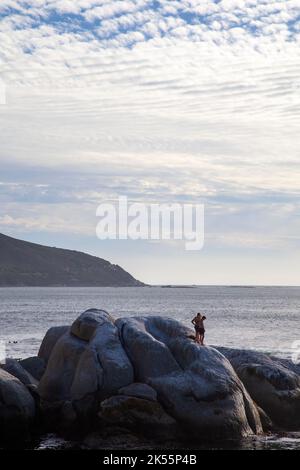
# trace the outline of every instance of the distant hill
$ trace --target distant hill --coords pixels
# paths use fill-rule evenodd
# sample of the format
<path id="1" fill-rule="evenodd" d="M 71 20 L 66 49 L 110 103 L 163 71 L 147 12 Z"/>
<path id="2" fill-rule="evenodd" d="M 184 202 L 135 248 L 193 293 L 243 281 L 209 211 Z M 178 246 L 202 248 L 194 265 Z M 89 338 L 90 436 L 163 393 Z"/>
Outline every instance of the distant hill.
<path id="1" fill-rule="evenodd" d="M 119 266 L 114 265 L 107 261 L 81 252 L 44 246 L 16 239 L 0 234 L 0 286 L 114 286 L 118 287 L 125 286 L 143 286 L 144 284 L 140 282 Z"/>

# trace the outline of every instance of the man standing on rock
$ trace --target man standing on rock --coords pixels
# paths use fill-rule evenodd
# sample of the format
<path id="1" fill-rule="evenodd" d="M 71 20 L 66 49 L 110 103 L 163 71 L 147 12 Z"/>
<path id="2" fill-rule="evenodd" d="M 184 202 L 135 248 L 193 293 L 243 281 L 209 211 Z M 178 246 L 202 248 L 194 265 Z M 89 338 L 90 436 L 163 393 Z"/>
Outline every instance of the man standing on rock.
<path id="1" fill-rule="evenodd" d="M 201 315 L 200 313 L 197 313 L 196 317 L 192 320 L 193 325 L 194 325 L 196 336 L 196 342 L 201 345 L 204 345 L 205 328 L 204 327 L 204 320 L 206 320 L 206 317 Z"/>

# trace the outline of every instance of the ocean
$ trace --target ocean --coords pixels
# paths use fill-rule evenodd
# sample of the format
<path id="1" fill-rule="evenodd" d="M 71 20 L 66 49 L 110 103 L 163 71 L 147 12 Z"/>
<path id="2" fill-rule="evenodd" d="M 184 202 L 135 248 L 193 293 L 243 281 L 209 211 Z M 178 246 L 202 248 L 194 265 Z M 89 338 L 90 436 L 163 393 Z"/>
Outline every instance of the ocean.
<path id="1" fill-rule="evenodd" d="M 202 312 L 207 316 L 206 327 L 206 343 L 212 345 L 221 345 L 236 348 L 250 348 L 289 359 L 297 357 L 297 348 L 300 349 L 300 287 L 210 287 L 195 287 L 93 288 L 0 288 L 0 339 L 2 352 L 5 348 L 7 357 L 24 358 L 37 354 L 41 340 L 50 326 L 71 324 L 79 314 L 89 308 L 95 307 L 107 310 L 116 318 L 125 316 L 142 315 L 159 315 L 172 317 L 192 327 L 191 320 L 198 311 Z M 263 436 L 241 443 L 239 448 L 254 449 L 300 449 L 300 432 L 281 436 Z M 36 449 L 53 448 L 68 448 L 71 444 L 55 436 L 43 436 Z"/>
<path id="2" fill-rule="evenodd" d="M 159 315 L 172 317 L 192 327 L 191 320 L 198 311 L 202 312 L 207 316 L 206 325 L 206 340 L 207 344 L 241 348 L 250 348 L 287 358 L 291 358 L 300 339 L 300 287 L 210 287 L 184 287 L 102 288 L 0 288 L 0 340 L 5 347 L 8 357 L 22 358 L 37 354 L 40 342 L 50 326 L 71 324 L 79 314 L 89 308 L 95 307 L 107 310 L 115 317 L 139 315 Z"/>

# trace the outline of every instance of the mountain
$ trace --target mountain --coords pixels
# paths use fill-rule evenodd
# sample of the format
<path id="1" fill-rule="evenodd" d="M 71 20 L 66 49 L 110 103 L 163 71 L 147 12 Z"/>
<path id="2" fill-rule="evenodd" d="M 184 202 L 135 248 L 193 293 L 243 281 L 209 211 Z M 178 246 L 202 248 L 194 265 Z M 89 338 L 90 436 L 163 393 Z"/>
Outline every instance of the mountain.
<path id="1" fill-rule="evenodd" d="M 100 258 L 76 251 L 45 246 L 20 240 L 1 234 L 0 235 L 0 286 L 114 286 L 118 287 L 125 286 L 143 286 L 144 284 L 140 282 L 119 266 Z"/>

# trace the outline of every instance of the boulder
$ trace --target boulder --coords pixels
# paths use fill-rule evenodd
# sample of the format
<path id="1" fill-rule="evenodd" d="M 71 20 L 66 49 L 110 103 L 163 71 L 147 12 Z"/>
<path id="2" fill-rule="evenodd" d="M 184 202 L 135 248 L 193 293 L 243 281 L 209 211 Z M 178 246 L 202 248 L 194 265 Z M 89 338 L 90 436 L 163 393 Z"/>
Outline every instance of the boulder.
<path id="1" fill-rule="evenodd" d="M 111 316 L 106 311 L 93 309 L 84 312 L 58 340 L 53 348 L 44 374 L 38 388 L 41 399 L 42 406 L 45 410 L 62 409 L 67 409 L 67 415 L 85 417 L 95 413 L 101 401 L 115 393 L 122 387 L 128 385 L 133 382 L 133 369 L 120 341 L 118 331 Z M 73 412 L 69 411 L 72 406 Z"/>
<path id="2" fill-rule="evenodd" d="M 192 331 L 175 320 L 156 316 L 150 317 L 133 317 L 120 319 L 116 321 L 123 345 L 134 367 L 136 380 L 149 385 L 156 390 L 159 401 L 167 413 L 171 416 L 189 432 L 214 439 L 219 438 L 238 438 L 262 431 L 258 410 L 253 402 L 227 359 L 214 348 L 200 346 L 191 340 Z"/>
<path id="3" fill-rule="evenodd" d="M 1 366 L 4 370 L 20 380 L 25 386 L 32 385 L 36 385 L 39 383 L 38 382 L 27 370 L 23 368 L 20 362 L 15 359 L 12 359 L 8 358 L 2 366 Z"/>
<path id="4" fill-rule="evenodd" d="M 107 399 L 101 403 L 101 409 L 98 415 L 100 419 L 110 426 L 113 425 L 124 426 L 125 428 L 133 430 L 136 434 L 140 433 L 144 435 L 159 438 L 165 438 L 170 439 L 179 435 L 180 431 L 175 419 L 168 415 L 157 401 L 149 400 L 130 396 L 118 395 Z"/>
<path id="5" fill-rule="evenodd" d="M 71 399 L 71 389 L 76 374 L 76 370 L 82 354 L 85 352 L 87 344 L 86 342 L 75 337 L 68 331 L 62 336 L 58 340 L 54 347 L 50 357 L 44 374 L 40 381 L 38 389 L 41 399 L 46 402 L 63 402 Z"/>
<path id="6" fill-rule="evenodd" d="M 36 357 L 31 357 L 24 359 L 20 361 L 21 366 L 28 372 L 38 381 L 40 380 L 45 371 L 46 367 L 46 362 L 42 358 L 35 356 Z"/>
<path id="7" fill-rule="evenodd" d="M 271 357 L 259 352 L 248 350 L 240 350 L 219 347 L 218 350 L 228 358 L 235 370 L 247 389 L 253 400 L 260 406 L 276 425 L 286 430 L 300 430 L 300 378 L 291 362 Z"/>
<path id="8" fill-rule="evenodd" d="M 133 383 L 129 385 L 118 390 L 120 395 L 125 395 L 131 397 L 141 398 L 147 400 L 153 401 L 157 401 L 157 393 L 153 388 L 146 384 L 142 383 Z"/>
<path id="9" fill-rule="evenodd" d="M 44 360 L 47 365 L 47 363 L 50 357 L 52 351 L 55 345 L 61 336 L 62 336 L 69 330 L 69 326 L 56 326 L 58 327 L 53 327 L 48 330 L 42 342 L 38 353 L 38 357 Z"/>
<path id="10" fill-rule="evenodd" d="M 30 427 L 35 417 L 35 405 L 34 400 L 27 388 L 15 377 L 4 370 L 0 368 L 0 438 L 4 440 L 27 439 L 29 436 Z"/>
<path id="11" fill-rule="evenodd" d="M 265 412 L 263 409 L 258 406 L 257 407 L 262 425 L 263 431 L 268 433 L 269 432 L 277 432 L 278 430 L 278 429 L 274 424 L 270 418 Z"/>
<path id="12" fill-rule="evenodd" d="M 296 374 L 296 375 L 300 376 L 300 362 L 294 362 L 288 359 L 278 358 L 279 357 L 270 356 L 272 360 L 273 361 L 278 364 L 282 365 L 286 368 L 290 370 Z"/>
<path id="13" fill-rule="evenodd" d="M 100 325 L 107 326 L 107 324 L 113 324 L 114 320 L 112 316 L 107 312 L 103 310 L 89 309 L 78 317 L 73 323 L 71 327 L 71 333 L 75 336 L 86 341 L 90 341 L 97 329 Z"/>

